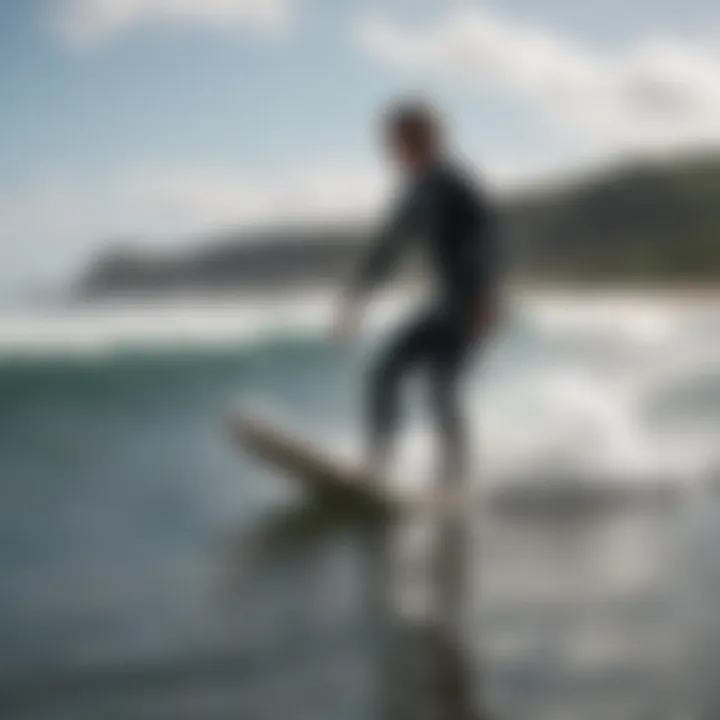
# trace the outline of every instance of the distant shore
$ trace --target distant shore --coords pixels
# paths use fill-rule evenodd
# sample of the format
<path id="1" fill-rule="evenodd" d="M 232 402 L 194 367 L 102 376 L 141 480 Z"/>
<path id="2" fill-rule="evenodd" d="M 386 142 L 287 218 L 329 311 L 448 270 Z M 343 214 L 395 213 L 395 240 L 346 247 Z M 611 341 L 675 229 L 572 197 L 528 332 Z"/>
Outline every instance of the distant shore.
<path id="1" fill-rule="evenodd" d="M 528 280 L 510 282 L 505 291 L 512 293 L 528 293 L 550 295 L 596 296 L 599 298 L 611 296 L 633 298 L 631 297 L 712 300 L 720 300 L 720 277 L 715 283 L 705 279 L 701 281 L 671 282 L 666 281 L 600 282 L 589 283 L 585 282 L 561 281 L 556 282 Z"/>

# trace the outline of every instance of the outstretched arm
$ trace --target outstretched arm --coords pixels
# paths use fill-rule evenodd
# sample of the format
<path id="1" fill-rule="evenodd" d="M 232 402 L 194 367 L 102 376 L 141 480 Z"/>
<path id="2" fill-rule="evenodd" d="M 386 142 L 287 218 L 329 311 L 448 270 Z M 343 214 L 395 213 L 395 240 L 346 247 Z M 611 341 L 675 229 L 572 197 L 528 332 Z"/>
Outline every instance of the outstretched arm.
<path id="1" fill-rule="evenodd" d="M 414 188 L 397 203 L 368 253 L 361 261 L 342 302 L 339 320 L 339 331 L 342 336 L 348 336 L 354 334 L 360 322 L 364 301 L 372 290 L 376 286 L 389 275 L 407 244 L 422 232 L 427 222 L 428 203 L 424 193 L 418 188 Z"/>
<path id="2" fill-rule="evenodd" d="M 352 281 L 351 292 L 356 296 L 366 295 L 379 283 L 386 278 L 397 262 L 405 246 L 417 233 L 421 232 L 424 219 L 425 204 L 419 191 L 415 190 L 403 196 L 393 209 L 390 216 L 386 221 L 372 247 L 361 261 L 355 276 Z"/>

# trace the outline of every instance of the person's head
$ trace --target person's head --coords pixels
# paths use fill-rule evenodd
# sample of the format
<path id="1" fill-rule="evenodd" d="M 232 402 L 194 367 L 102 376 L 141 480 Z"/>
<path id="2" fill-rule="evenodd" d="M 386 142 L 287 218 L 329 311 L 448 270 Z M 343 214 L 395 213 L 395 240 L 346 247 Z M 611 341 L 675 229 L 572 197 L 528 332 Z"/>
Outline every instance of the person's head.
<path id="1" fill-rule="evenodd" d="M 419 101 L 399 103 L 390 108 L 385 117 L 383 130 L 388 149 L 392 158 L 397 161 L 404 172 L 411 174 L 419 174 L 435 163 L 443 151 L 443 134 L 442 123 L 438 114 L 430 105 Z"/>

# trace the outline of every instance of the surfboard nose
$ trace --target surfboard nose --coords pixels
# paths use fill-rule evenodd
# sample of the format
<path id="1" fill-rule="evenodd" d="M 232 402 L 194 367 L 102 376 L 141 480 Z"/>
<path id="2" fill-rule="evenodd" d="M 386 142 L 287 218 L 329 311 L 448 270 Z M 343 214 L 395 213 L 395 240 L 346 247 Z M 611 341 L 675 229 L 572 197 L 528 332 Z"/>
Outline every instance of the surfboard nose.
<path id="1" fill-rule="evenodd" d="M 396 499 L 384 483 L 372 478 L 360 467 L 336 455 L 306 438 L 302 438 L 277 422 L 255 415 L 251 416 L 241 414 L 229 417 L 229 432 L 234 443 L 240 446 L 253 457 L 275 468 L 284 476 L 298 483 L 319 500 L 354 507 L 359 511 L 388 512 L 397 505 Z"/>

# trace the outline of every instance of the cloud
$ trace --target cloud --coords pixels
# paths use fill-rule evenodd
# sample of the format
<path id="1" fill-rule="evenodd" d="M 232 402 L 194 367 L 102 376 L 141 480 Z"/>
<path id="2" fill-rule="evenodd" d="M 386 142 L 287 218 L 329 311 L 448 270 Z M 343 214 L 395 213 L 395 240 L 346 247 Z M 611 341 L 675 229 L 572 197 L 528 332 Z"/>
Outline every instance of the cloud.
<path id="1" fill-rule="evenodd" d="M 141 25 L 180 24 L 190 24 L 216 28 L 241 27 L 264 31 L 274 31 L 285 26 L 291 16 L 292 0 L 62 0 L 56 20 L 58 30 L 64 39 L 73 45 L 84 45 L 97 43 Z"/>
<path id="2" fill-rule="evenodd" d="M 314 167 L 293 168 L 263 177 L 239 174 L 215 168 L 137 168 L 107 177 L 92 179 L 54 175 L 25 188 L 0 193 L 0 287 L 50 282 L 76 274 L 83 264 L 102 251 L 107 242 L 119 240 L 159 249 L 198 244 L 211 239 L 216 232 L 231 229 L 283 225 L 312 224 L 373 216 L 381 207 L 386 186 L 382 174 L 370 168 L 318 164 Z"/>
<path id="3" fill-rule="evenodd" d="M 108 229 L 104 216 L 108 206 L 98 192 L 83 191 L 66 178 L 48 177 L 27 187 L 7 190 L 0 195 L 0 290 L 20 289 L 29 284 L 46 284 L 69 271 L 72 265 L 79 263 L 92 238 Z"/>
<path id="4" fill-rule="evenodd" d="M 552 121 L 578 129 L 596 138 L 635 145 L 663 146 L 720 141 L 720 55 L 709 49 L 660 36 L 643 37 L 620 53 L 602 54 L 545 28 L 526 25 L 503 18 L 486 9 L 463 7 L 447 11 L 443 17 L 429 25 L 411 26 L 379 16 L 365 18 L 359 26 L 357 38 L 362 48 L 379 62 L 402 69 L 451 79 L 478 90 L 496 86 L 523 99 Z"/>
<path id="5" fill-rule="evenodd" d="M 125 185 L 125 192 L 143 213 L 152 215 L 158 222 L 179 226 L 186 229 L 225 226 L 253 226 L 283 223 L 293 224 L 329 221 L 372 214 L 380 205 L 384 183 L 379 174 L 367 169 L 318 165 L 309 169 L 296 170 L 291 169 L 277 175 L 264 177 L 250 177 L 217 170 L 187 169 L 163 169 L 140 172 Z"/>

